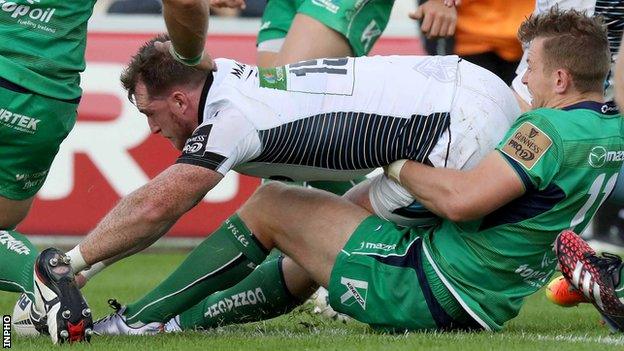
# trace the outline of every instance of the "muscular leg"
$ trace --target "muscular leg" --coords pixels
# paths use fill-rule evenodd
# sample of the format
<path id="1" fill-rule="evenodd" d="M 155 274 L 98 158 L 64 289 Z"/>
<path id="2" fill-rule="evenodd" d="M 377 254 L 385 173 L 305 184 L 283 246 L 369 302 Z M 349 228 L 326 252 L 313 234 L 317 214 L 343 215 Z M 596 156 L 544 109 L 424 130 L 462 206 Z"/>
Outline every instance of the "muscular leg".
<path id="1" fill-rule="evenodd" d="M 361 208 L 327 192 L 291 187 L 276 182 L 261 186 L 241 209 L 238 216 L 233 216 L 191 253 L 178 269 L 155 289 L 140 300 L 128 306 L 125 314 L 128 323 L 138 325 L 151 322 L 163 322 L 195 305 L 207 296 L 217 291 L 222 291 L 240 282 L 252 272 L 253 262 L 257 264 L 264 260 L 263 248 L 270 249 L 276 245 L 305 270 L 318 283 L 327 284 L 336 256 L 354 230 L 369 213 Z M 297 266 L 288 264 L 286 272 L 295 279 L 287 283 L 289 290 L 298 295 L 304 295 L 311 284 Z"/>
<path id="2" fill-rule="evenodd" d="M 342 35 L 313 18 L 303 14 L 296 14 L 283 44 L 278 53 L 263 51 L 258 52 L 257 64 L 261 67 L 269 67 L 280 66 L 309 59 L 328 57 L 341 57 L 353 55 L 351 48 L 346 38 Z"/>
<path id="3" fill-rule="evenodd" d="M 265 247 L 277 247 L 291 258 L 310 274 L 313 279 L 320 284 L 326 286 L 337 255 L 357 227 L 370 213 L 347 200 L 319 190 L 291 187 L 274 182 L 262 186 L 239 211 L 240 217 Z"/>
<path id="4" fill-rule="evenodd" d="M 4 291 L 23 292 L 27 293 L 32 300 L 33 298 L 33 281 L 32 277 L 33 265 L 37 254 L 36 250 L 30 241 L 23 235 L 15 231 L 9 229 L 14 228 L 27 214 L 32 202 L 32 198 L 27 200 L 20 201 L 10 200 L 0 196 L 0 290 Z"/>
<path id="5" fill-rule="evenodd" d="M 275 63 L 277 66 L 308 59 L 324 57 L 343 57 L 352 55 L 351 47 L 343 35 L 326 26 L 322 23 L 313 18 L 303 14 L 297 14 L 294 19 L 286 37 L 285 41 L 280 51 L 277 55 Z"/>
<path id="6" fill-rule="evenodd" d="M 304 269 L 287 256 L 282 260 L 281 270 L 278 269 L 275 259 L 270 257 L 247 277 L 232 287 L 209 296 L 196 305 L 180 314 L 177 320 L 182 330 L 208 329 L 231 324 L 244 323 L 269 319 L 289 312 L 295 307 L 310 297 L 318 286 Z M 357 185 L 344 195 L 347 200 L 366 208 L 370 208 L 370 203 L 368 199 L 368 192 L 370 188 L 370 182 L 364 182 Z M 235 303 L 237 298 L 241 294 L 253 294 L 257 291 L 261 291 L 256 301 L 252 304 Z M 256 211 L 253 207 L 249 211 Z"/>
<path id="7" fill-rule="evenodd" d="M 180 314 L 177 321 L 182 330 L 207 329 L 233 324 L 244 323 L 270 319 L 289 312 L 308 298 L 318 286 L 310 279 L 305 271 L 287 257 L 269 257 L 248 276 L 233 287 L 210 295 L 198 304 Z M 286 287 L 285 277 L 290 276 L 290 284 Z"/>
<path id="8" fill-rule="evenodd" d="M 7 229 L 14 228 L 18 224 L 25 218 L 29 211 L 33 201 L 33 197 L 28 199 L 19 201 L 7 199 L 7 198 L 0 196 L 0 229 Z"/>

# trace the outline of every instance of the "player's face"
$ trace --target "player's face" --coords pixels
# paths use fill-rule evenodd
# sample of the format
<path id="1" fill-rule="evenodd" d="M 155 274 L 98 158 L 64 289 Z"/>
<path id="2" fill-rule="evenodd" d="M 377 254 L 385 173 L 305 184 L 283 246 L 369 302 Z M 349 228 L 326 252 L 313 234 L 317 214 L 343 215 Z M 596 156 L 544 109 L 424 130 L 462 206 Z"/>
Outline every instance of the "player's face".
<path id="1" fill-rule="evenodd" d="M 140 112 L 146 115 L 150 131 L 154 134 L 159 134 L 170 140 L 174 147 L 179 150 L 183 150 L 186 140 L 192 135 L 193 127 L 188 125 L 187 121 L 178 114 L 176 110 L 176 104 L 171 102 L 169 98 L 165 98 L 149 97 L 145 85 L 140 81 L 135 88 L 135 102 Z"/>
<path id="2" fill-rule="evenodd" d="M 543 44 L 544 38 L 536 38 L 531 43 L 528 50 L 528 68 L 522 79 L 522 82 L 527 85 L 528 89 L 532 96 L 531 108 L 545 107 L 551 99 L 553 92 L 551 73 L 545 69 L 543 55 Z"/>

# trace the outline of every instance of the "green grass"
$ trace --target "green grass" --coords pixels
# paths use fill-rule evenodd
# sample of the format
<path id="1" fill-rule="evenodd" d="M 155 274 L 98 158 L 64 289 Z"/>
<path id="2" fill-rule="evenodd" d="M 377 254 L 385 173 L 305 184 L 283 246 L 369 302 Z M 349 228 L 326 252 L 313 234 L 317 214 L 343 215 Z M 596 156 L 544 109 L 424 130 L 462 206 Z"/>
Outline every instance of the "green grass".
<path id="1" fill-rule="evenodd" d="M 597 312 L 589 305 L 566 309 L 555 306 L 546 300 L 543 293 L 539 292 L 530 298 L 519 317 L 508 323 L 504 331 L 497 333 L 412 333 L 397 335 L 383 335 L 372 332 L 365 325 L 354 322 L 347 324 L 325 320 L 309 313 L 305 306 L 288 315 L 269 321 L 222 328 L 206 332 L 189 332 L 180 334 L 138 337 L 97 337 L 89 344 L 71 346 L 71 350 L 137 351 L 142 350 L 339 350 L 430 350 L 554 350 L 561 351 L 584 350 L 622 350 L 624 346 L 624 335 L 610 335 L 608 330 L 599 324 Z M 141 254 L 130 258 L 108 269 L 97 277 L 85 288 L 84 292 L 96 316 L 102 316 L 110 312 L 106 299 L 113 297 L 122 302 L 128 302 L 141 296 L 168 274 L 184 258 L 183 254 Z M 47 337 L 22 338 L 13 335 L 13 350 L 47 350 L 54 349 Z M 10 314 L 17 295 L 2 292 L 0 296 L 0 311 L 4 314 Z"/>

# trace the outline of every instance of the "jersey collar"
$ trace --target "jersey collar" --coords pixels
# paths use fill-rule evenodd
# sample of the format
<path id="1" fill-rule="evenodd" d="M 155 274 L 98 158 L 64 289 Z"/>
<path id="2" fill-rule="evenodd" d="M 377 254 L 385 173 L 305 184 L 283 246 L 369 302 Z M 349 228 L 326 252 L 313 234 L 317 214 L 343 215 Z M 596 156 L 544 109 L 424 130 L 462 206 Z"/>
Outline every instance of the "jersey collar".
<path id="1" fill-rule="evenodd" d="M 211 70 L 208 74 L 203 87 L 202 90 L 199 103 L 198 110 L 198 125 L 201 125 L 203 121 L 204 115 L 204 111 L 207 98 L 210 88 L 214 80 L 214 75 L 212 71 Z"/>
<path id="2" fill-rule="evenodd" d="M 594 111 L 601 114 L 610 115 L 615 115 L 620 113 L 617 107 L 614 102 L 608 102 L 604 103 L 595 101 L 583 101 L 563 108 L 561 109 L 567 111 L 577 109 L 586 109 Z"/>

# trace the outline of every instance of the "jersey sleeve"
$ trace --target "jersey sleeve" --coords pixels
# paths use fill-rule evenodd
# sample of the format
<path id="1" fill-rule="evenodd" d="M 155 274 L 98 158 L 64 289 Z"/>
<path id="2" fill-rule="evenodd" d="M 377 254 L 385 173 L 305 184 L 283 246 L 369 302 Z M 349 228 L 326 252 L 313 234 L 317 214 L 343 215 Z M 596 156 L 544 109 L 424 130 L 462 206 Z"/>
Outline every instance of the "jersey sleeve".
<path id="1" fill-rule="evenodd" d="M 231 169 L 251 158 L 258 152 L 259 137 L 254 126 L 238 111 L 234 109 L 225 109 L 218 111 L 200 125 L 186 142 L 182 152 L 176 163 L 192 164 L 210 169 L 225 175 Z"/>
<path id="2" fill-rule="evenodd" d="M 535 112 L 531 112 L 523 115 L 516 121 L 496 148 L 507 160 L 524 183 L 526 189 L 536 188 L 534 189 L 542 190 L 548 186 L 560 169 L 563 156 L 563 150 L 561 138 L 553 126 L 542 116 Z"/>

